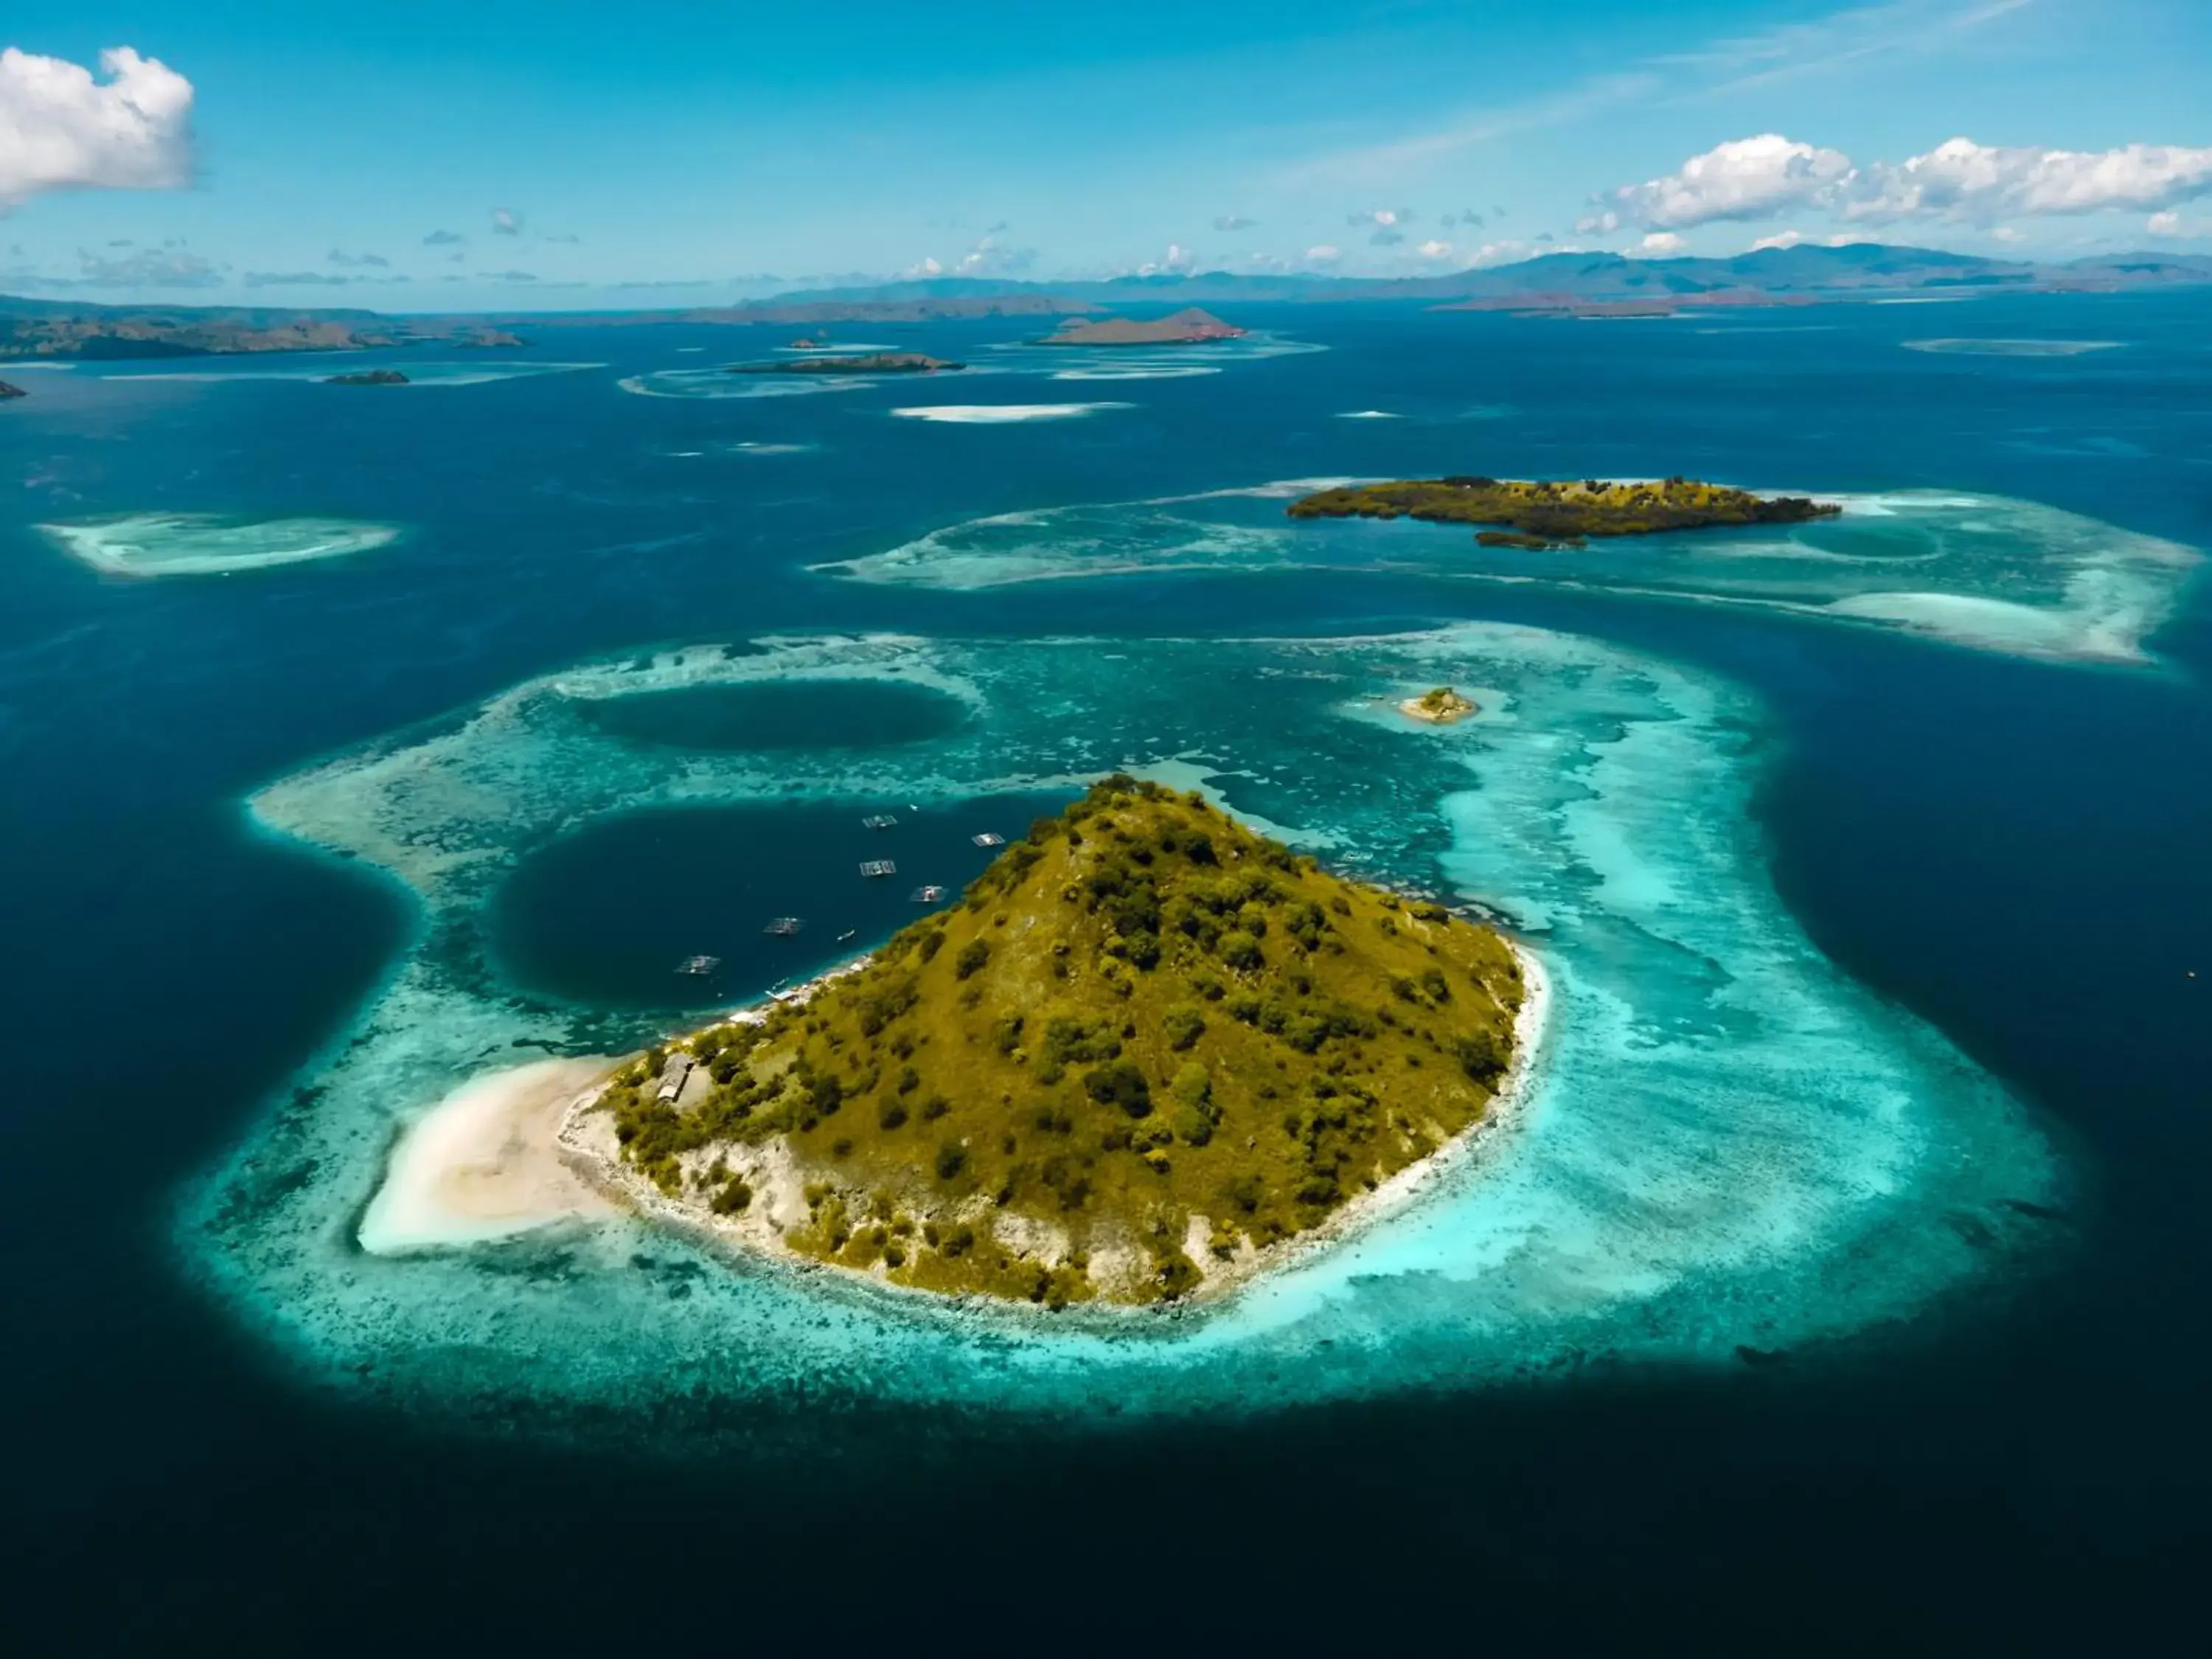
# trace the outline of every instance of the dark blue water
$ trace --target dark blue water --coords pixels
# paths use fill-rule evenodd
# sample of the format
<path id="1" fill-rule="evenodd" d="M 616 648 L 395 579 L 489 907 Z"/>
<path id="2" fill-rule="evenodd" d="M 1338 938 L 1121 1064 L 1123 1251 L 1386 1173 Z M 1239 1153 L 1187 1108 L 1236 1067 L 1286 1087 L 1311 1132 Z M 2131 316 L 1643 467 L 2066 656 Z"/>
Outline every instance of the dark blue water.
<path id="1" fill-rule="evenodd" d="M 0 1398 L 14 1432 L 1 1556 L 36 1651 L 85 1651 L 203 1632 L 235 1650 L 912 1640 L 934 1647 L 1309 1647 L 1351 1641 L 1557 1650 L 2047 1650 L 2065 1643 L 2199 1644 L 2191 1581 L 2212 1537 L 2211 1376 L 2212 1031 L 2212 704 L 2204 588 L 2155 641 L 2164 671 L 2063 669 L 1751 614 L 1349 574 L 1154 581 L 945 596 L 827 584 L 800 571 L 978 514 L 1328 473 L 1708 473 L 1818 489 L 1950 487 L 2021 495 L 2197 545 L 2212 545 L 2212 300 L 2185 294 L 1790 313 L 1814 331 L 1537 322 L 1344 308 L 1252 317 L 1334 348 L 1202 379 L 1095 385 L 975 381 L 958 401 L 1121 398 L 1139 407 L 1065 423 L 983 429 L 884 418 L 912 390 L 687 403 L 623 395 L 617 376 L 753 352 L 715 331 L 628 328 L 550 337 L 539 353 L 607 370 L 355 398 L 301 384 L 168 385 L 43 374 L 0 419 L 0 922 L 10 946 L 0 1005 L 8 1352 Z M 793 628 L 967 633 L 1344 631 L 1466 614 L 1595 632 L 1729 674 L 1758 690 L 1778 723 L 1761 817 L 1786 898 L 1840 963 L 1936 1024 L 2046 1117 L 2087 1194 L 2043 1269 L 1848 1346 L 1720 1378 L 1593 1365 L 1576 1382 L 1341 1407 L 1255 1422 L 1072 1438 L 850 1407 L 846 1459 L 671 1458 L 651 1424 L 613 1425 L 592 1452 L 552 1450 L 495 1398 L 459 1427 L 306 1389 L 178 1272 L 168 1206 L 375 985 L 411 922 L 393 889 L 252 834 L 237 804 L 258 782 L 586 657 Z M 197 581 L 119 584 L 66 562 L 27 527 L 40 519 L 154 509 L 361 515 L 414 526 L 400 545 L 352 561 Z M 1936 333 L 2124 340 L 2123 349 L 2062 361 L 1927 356 L 1899 343 Z M 972 359 L 1001 331 L 981 325 L 902 330 L 898 343 Z M 696 949 L 672 933 L 641 954 L 641 973 Z M 594 933 L 582 920 L 545 955 L 572 964 Z M 726 453 L 738 441 L 813 446 L 803 454 Z M 1344 422 L 1337 412 L 1380 405 L 1408 419 Z"/>

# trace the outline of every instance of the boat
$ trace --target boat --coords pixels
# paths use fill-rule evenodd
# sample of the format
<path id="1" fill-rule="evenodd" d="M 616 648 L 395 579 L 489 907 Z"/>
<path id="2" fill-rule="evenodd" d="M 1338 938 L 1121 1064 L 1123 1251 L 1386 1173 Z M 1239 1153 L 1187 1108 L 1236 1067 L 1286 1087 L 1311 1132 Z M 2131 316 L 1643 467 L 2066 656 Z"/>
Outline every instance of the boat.
<path id="1" fill-rule="evenodd" d="M 711 974 L 720 965 L 720 957 L 710 955 L 701 954 L 689 957 L 674 969 L 679 975 L 702 976 Z"/>
<path id="2" fill-rule="evenodd" d="M 842 944 L 848 942 L 854 939 L 857 934 L 857 929 L 849 929 L 837 936 L 836 943 Z"/>
<path id="3" fill-rule="evenodd" d="M 917 903 L 932 904 L 942 902 L 947 895 L 947 889 L 941 885 L 931 884 L 919 887 L 910 894 L 910 901 Z"/>
<path id="4" fill-rule="evenodd" d="M 896 873 L 896 866 L 894 861 L 887 860 L 861 861 L 859 866 L 860 873 L 866 878 L 878 878 L 892 876 Z"/>
<path id="5" fill-rule="evenodd" d="M 881 830 L 897 827 L 899 821 L 895 815 L 878 814 L 864 817 L 861 821 L 863 827 L 872 830 Z"/>
<path id="6" fill-rule="evenodd" d="M 1005 836 L 992 832 L 982 832 L 970 837 L 972 844 L 981 848 L 994 848 L 1002 847 L 1006 844 Z"/>
<path id="7" fill-rule="evenodd" d="M 788 937 L 795 935 L 803 930 L 805 925 L 804 919 L 789 916 L 773 918 L 763 928 L 763 933 L 772 936 Z"/>

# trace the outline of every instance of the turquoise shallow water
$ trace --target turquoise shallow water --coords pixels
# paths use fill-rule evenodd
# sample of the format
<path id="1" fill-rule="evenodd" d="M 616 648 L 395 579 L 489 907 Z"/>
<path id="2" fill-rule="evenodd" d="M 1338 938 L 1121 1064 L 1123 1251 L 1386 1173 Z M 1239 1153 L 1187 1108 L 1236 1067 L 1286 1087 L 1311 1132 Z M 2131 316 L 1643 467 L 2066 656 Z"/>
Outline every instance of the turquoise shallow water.
<path id="1" fill-rule="evenodd" d="M 1550 631 L 1473 626 L 1345 640 L 971 643 L 890 636 L 765 640 L 738 653 L 706 647 L 580 669 L 515 689 L 428 739 L 378 746 L 269 786 L 252 802 L 264 826 L 389 869 L 424 905 L 420 943 L 311 1089 L 193 1203 L 185 1237 L 208 1274 L 270 1334 L 317 1366 L 376 1375 L 433 1405 L 455 1378 L 604 1402 L 707 1389 L 741 1398 L 822 1389 L 1075 1414 L 1108 1385 L 1127 1412 L 1244 1411 L 1539 1370 L 1588 1348 L 1718 1364 L 1894 1319 L 2038 1244 L 2061 1181 L 2027 1115 L 1931 1030 L 1870 997 L 1820 958 L 1776 901 L 1746 809 L 1758 763 L 1756 704 L 1732 686 Z M 612 814 L 757 801 L 961 803 L 1091 776 L 1119 766 L 1197 785 L 1346 868 L 1498 904 L 1528 933 L 1558 989 L 1536 1085 L 1524 1112 L 1463 1170 L 1398 1217 L 1206 1316 L 1135 1325 L 1122 1337 L 908 1306 L 721 1262 L 632 1223 L 568 1230 L 493 1251 L 364 1259 L 351 1236 L 398 1127 L 468 1077 L 533 1048 L 590 1052 L 608 1043 L 606 1021 L 502 991 L 484 947 L 485 916 L 523 854 Z M 971 711 L 951 733 L 804 757 L 678 751 L 620 735 L 605 705 L 718 686 L 815 681 L 925 686 Z M 1469 688 L 1485 714 L 1441 732 L 1406 723 L 1394 702 L 1439 679 Z M 459 1342 L 472 1356 L 463 1375 L 442 1359 Z"/>
<path id="2" fill-rule="evenodd" d="M 822 1639 L 908 1639 L 917 1606 L 991 1644 L 1067 1628 L 1064 1575 L 978 1573 L 975 1517 L 1016 1516 L 1064 1555 L 1174 1534 L 1203 1559 L 1081 1612 L 1099 1640 L 1371 1644 L 1374 1607 L 1401 1609 L 1407 1640 L 1463 1645 L 1470 1615 L 1405 1585 L 1451 1539 L 1453 1590 L 1508 1649 L 1909 1645 L 2082 1647 L 2180 1608 L 2203 1546 L 2206 1170 L 2202 945 L 2212 912 L 2203 467 L 2212 438 L 2202 301 L 2175 295 L 1949 306 L 1954 337 L 2124 343 L 2071 356 L 1917 351 L 1913 307 L 1620 328 L 1346 307 L 1252 315 L 1296 353 L 1033 367 L 1011 327 L 899 329 L 880 343 L 993 366 L 970 380 L 763 398 L 630 395 L 623 384 L 774 349 L 712 328 L 586 330 L 394 393 L 180 368 L 41 374 L 0 424 L 0 901 L 12 943 L 0 1036 L 16 1088 L 0 1111 L 11 1354 L 0 1395 L 25 1436 L 3 1540 L 52 1607 L 160 1638 L 246 1606 L 240 1646 L 281 1646 L 343 1607 L 361 1639 L 436 1647 L 497 1606 L 502 1632 L 545 1646 Z M 703 948 L 744 962 L 762 908 L 814 918 L 799 953 L 834 946 L 842 894 L 851 803 L 883 798 L 948 823 L 1125 763 L 1205 787 L 1352 868 L 1497 902 L 1553 969 L 1558 1013 L 1528 1112 L 1420 1204 L 1222 1313 L 1135 1340 L 969 1322 L 744 1273 L 630 1228 L 550 1233 L 470 1253 L 371 1258 L 351 1243 L 395 1135 L 457 1081 L 552 1051 L 626 1047 L 695 1012 L 664 959 Z M 1407 526 L 1286 526 L 1269 480 L 1453 472 L 1699 475 L 1846 497 L 1861 510 L 1808 538 L 1607 549 L 1583 565 L 1469 565 L 1466 538 Z M 727 949 L 677 916 L 623 962 L 587 902 L 519 951 L 499 914 L 566 858 L 646 904 L 730 861 Z M 35 526 L 208 514 L 152 582 L 94 568 Z M 1478 695 L 1485 717 L 1445 732 L 1404 726 L 1388 700 L 1443 678 Z M 672 811 L 726 826 L 630 869 L 590 860 Z M 1122 406 L 997 424 L 895 416 L 922 403 Z M 625 1593 L 507 1596 L 571 1559 Z M 768 812 L 836 814 L 835 833 L 783 835 Z"/>

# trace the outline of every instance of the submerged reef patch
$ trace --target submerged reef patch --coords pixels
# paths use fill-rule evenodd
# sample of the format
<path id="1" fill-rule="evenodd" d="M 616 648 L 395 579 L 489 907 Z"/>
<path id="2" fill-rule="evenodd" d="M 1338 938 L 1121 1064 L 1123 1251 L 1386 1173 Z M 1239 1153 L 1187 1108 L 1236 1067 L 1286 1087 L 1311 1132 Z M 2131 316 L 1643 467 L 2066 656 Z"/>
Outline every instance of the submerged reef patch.
<path id="1" fill-rule="evenodd" d="M 1281 504 L 1341 480 L 1296 480 L 1206 494 L 1009 513 L 952 525 L 878 554 L 814 566 L 822 574 L 871 583 L 969 591 L 1032 580 L 1165 573 L 1308 568 L 1407 572 L 1462 580 L 1744 605 L 1823 620 L 1887 626 L 2000 653 L 2071 661 L 2143 664 L 2146 641 L 2173 611 L 2185 586 L 2205 560 L 2197 550 L 2029 501 L 1929 489 L 1826 496 L 1841 514 L 1802 524 L 1660 533 L 1568 551 L 1473 546 L 1455 529 L 1403 521 L 1286 522 Z"/>
<path id="2" fill-rule="evenodd" d="M 1601 643 L 1524 628 L 1468 624 L 1400 636 L 1314 640 L 943 641 L 899 636 L 785 638 L 600 663 L 524 684 L 459 716 L 278 780 L 250 803 L 263 829 L 377 866 L 410 889 L 422 910 L 415 944 L 360 1015 L 183 1204 L 176 1237 L 193 1273 L 313 1376 L 478 1422 L 495 1400 L 535 1425 L 622 1435 L 763 1434 L 755 1407 L 811 1401 L 778 1431 L 834 1440 L 844 1398 L 1096 1419 L 1231 1412 L 1567 1370 L 1596 1355 L 1733 1365 L 1740 1346 L 1773 1351 L 1892 1321 L 2039 1244 L 2060 1180 L 2050 1151 L 2019 1106 L 1932 1030 L 1857 987 L 1818 953 L 1774 895 L 1748 807 L 1760 757 L 1761 709 L 1726 684 Z M 634 1218 L 564 1221 L 494 1246 L 364 1255 L 357 1235 L 403 1132 L 474 1079 L 540 1052 L 585 1055 L 643 1045 L 659 1030 L 542 1002 L 505 988 L 485 958 L 485 908 L 518 861 L 578 824 L 643 809 L 798 798 L 933 804 L 1127 770 L 1212 798 L 1349 874 L 1485 902 L 1514 921 L 1552 980 L 1555 1010 L 1522 1118 L 1407 1210 L 1255 1284 L 1217 1310 L 1146 1327 L 892 1303 L 884 1292 L 725 1259 Z M 969 719 L 925 742 L 814 754 L 688 753 L 625 738 L 584 715 L 590 703 L 701 685 L 866 679 L 933 688 L 968 705 Z M 1481 714 L 1448 727 L 1415 726 L 1396 705 L 1443 682 L 1466 688 Z"/>
<path id="3" fill-rule="evenodd" d="M 317 518 L 249 518 L 210 514 L 149 513 L 40 525 L 36 527 L 64 552 L 103 574 L 137 579 L 228 574 L 266 568 L 346 556 L 390 544 L 404 532 L 397 526 L 352 520 Z"/>

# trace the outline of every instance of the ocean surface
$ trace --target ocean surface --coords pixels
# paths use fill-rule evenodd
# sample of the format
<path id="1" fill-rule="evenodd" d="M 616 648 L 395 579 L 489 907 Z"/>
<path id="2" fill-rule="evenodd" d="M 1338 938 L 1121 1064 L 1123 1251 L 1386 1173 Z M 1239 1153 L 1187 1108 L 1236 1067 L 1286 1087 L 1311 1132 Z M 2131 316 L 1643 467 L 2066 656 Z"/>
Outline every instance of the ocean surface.
<path id="1" fill-rule="evenodd" d="M 2212 1535 L 2212 1091 L 2211 296 L 2177 294 L 1828 307 L 1674 321 L 1564 322 L 1365 307 L 1245 307 L 1231 346 L 1084 356 L 1026 349 L 1009 322 L 872 328 L 866 341 L 975 363 L 962 377 L 775 381 L 715 373 L 782 335 L 679 325 L 549 327 L 524 351 L 407 353 L 405 387 L 320 385 L 349 358 L 92 366 L 21 375 L 33 396 L 0 412 L 0 1026 L 10 1475 L 0 1556 L 37 1651 L 107 1651 L 201 1633 L 237 1652 L 865 1644 L 971 1650 L 1418 1646 L 1557 1651 L 2045 1650 L 2202 1640 L 2191 1586 Z M 1341 867 L 1493 905 L 1546 962 L 1555 1007 L 1524 1115 L 1418 1206 L 1224 1310 L 1135 1340 L 905 1311 L 720 1264 L 629 1224 L 384 1258 L 354 1238 L 397 1134 L 466 1079 L 550 1053 L 612 1052 L 864 948 L 1095 775 L 1121 766 L 1200 788 Z M 1288 521 L 1304 480 L 1446 474 L 1706 477 L 1843 501 L 1823 525 L 1494 556 L 1448 527 Z M 1439 681 L 1474 695 L 1483 715 L 1445 732 L 1408 727 L 1389 704 Z"/>

